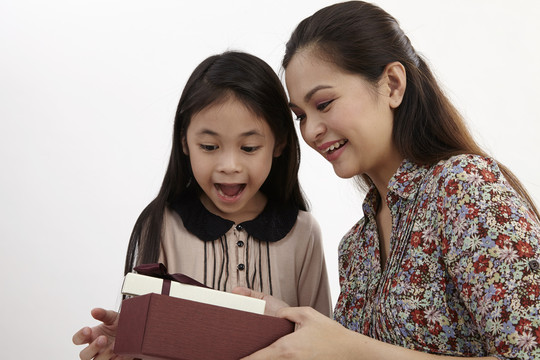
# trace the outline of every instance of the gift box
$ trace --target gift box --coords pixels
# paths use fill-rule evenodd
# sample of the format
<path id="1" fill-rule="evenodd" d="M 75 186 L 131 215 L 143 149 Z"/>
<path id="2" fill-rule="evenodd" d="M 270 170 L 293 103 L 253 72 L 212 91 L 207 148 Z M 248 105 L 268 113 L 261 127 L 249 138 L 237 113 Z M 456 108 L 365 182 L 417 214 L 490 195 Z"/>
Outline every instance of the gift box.
<path id="1" fill-rule="evenodd" d="M 154 293 L 127 298 L 122 302 L 114 351 L 118 355 L 148 360 L 182 360 L 239 359 L 267 346 L 281 337 L 294 331 L 294 324 L 288 320 L 236 309 Z"/>
<path id="2" fill-rule="evenodd" d="M 123 294 L 132 296 L 150 294 L 148 293 L 164 294 L 182 299 L 207 303 L 213 305 L 219 306 L 261 314 L 265 313 L 264 312 L 266 302 L 263 300 L 240 295 L 217 290 L 202 286 L 186 284 L 176 281 L 169 281 L 165 279 L 144 275 L 132 273 L 128 273 L 125 277 L 122 289 Z"/>

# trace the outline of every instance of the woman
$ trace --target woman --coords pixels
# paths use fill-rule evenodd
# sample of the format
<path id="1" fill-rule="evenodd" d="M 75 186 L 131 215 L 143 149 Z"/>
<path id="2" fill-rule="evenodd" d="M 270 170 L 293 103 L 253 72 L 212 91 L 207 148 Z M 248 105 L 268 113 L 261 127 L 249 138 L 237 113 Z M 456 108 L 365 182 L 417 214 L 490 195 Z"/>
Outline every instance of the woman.
<path id="1" fill-rule="evenodd" d="M 376 6 L 358 0 L 326 7 L 300 23 L 287 44 L 283 65 L 292 108 L 297 117 L 304 140 L 331 163 L 337 175 L 344 178 L 357 177 L 368 190 L 364 203 L 364 216 L 341 241 L 339 252 L 341 293 L 335 307 L 335 321 L 322 317 L 311 309 L 283 307 L 276 314 L 297 323 L 297 331 L 249 357 L 250 360 L 282 358 L 299 359 L 433 359 L 439 358 L 540 359 L 540 259 L 538 211 L 524 188 L 508 169 L 485 154 L 472 138 L 459 114 L 441 90 L 425 62 L 416 52 L 394 18 Z M 238 288 L 236 292 L 267 299 L 276 309 L 281 306 L 266 295 Z"/>

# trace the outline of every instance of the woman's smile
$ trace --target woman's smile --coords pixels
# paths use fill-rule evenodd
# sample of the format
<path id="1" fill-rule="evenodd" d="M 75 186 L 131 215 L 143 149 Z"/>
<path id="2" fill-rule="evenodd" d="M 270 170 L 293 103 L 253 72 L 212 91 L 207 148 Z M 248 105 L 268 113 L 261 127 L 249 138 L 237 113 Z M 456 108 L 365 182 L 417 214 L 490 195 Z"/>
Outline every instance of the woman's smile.
<path id="1" fill-rule="evenodd" d="M 348 139 L 343 139 L 333 142 L 328 142 L 318 147 L 318 148 L 321 153 L 327 160 L 331 162 L 337 159 L 341 154 L 344 150 L 348 142 Z"/>

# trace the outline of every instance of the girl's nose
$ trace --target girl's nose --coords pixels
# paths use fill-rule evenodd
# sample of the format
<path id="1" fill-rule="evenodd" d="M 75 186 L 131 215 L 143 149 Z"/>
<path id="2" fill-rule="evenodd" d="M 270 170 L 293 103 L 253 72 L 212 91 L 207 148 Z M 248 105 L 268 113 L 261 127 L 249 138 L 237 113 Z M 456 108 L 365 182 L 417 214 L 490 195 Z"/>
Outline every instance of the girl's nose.
<path id="1" fill-rule="evenodd" d="M 219 160 L 218 169 L 220 172 L 229 173 L 239 172 L 241 169 L 241 164 L 240 159 L 238 155 L 232 151 L 228 151 L 223 153 Z"/>

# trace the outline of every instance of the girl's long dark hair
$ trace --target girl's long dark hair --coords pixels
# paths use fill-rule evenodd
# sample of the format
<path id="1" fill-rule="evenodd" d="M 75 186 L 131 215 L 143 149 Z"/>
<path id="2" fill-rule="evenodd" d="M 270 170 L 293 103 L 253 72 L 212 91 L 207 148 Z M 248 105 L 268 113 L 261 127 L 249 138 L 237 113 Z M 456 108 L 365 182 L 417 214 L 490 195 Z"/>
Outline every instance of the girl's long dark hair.
<path id="1" fill-rule="evenodd" d="M 125 273 L 130 272 L 136 264 L 151 263 L 158 261 L 162 233 L 164 212 L 166 207 L 180 197 L 188 188 L 194 191 L 201 191 L 193 177 L 189 157 L 184 154 L 182 146 L 192 116 L 209 105 L 234 97 L 240 101 L 254 113 L 266 121 L 270 127 L 275 138 L 275 144 L 283 146 L 281 156 L 274 158 L 270 172 L 260 191 L 280 206 L 293 206 L 301 210 L 307 210 L 308 206 L 298 182 L 298 173 L 300 158 L 300 149 L 285 91 L 279 78 L 269 65 L 255 56 L 245 53 L 232 51 L 209 57 L 196 67 L 187 82 L 180 98 L 175 117 L 171 155 L 161 187 L 157 196 L 142 212 L 135 224 L 129 242 L 125 264 Z"/>
<path id="2" fill-rule="evenodd" d="M 405 67 L 407 76 L 406 90 L 401 104 L 395 111 L 393 130 L 393 141 L 403 157 L 420 164 L 433 164 L 457 154 L 474 154 L 486 156 L 486 154 L 476 142 L 464 122 L 462 117 L 441 89 L 425 60 L 415 50 L 399 25 L 396 19 L 375 5 L 361 1 L 351 1 L 332 5 L 322 9 L 302 21 L 294 31 L 286 46 L 286 51 L 282 64 L 285 70 L 292 58 L 299 50 L 312 49 L 314 53 L 335 64 L 347 72 L 361 75 L 372 84 L 377 84 L 387 64 L 398 61 Z M 499 162 L 499 167 L 507 180 L 530 205 L 534 212 L 540 217 L 539 213 L 532 199 L 515 175 L 507 168 Z"/>

